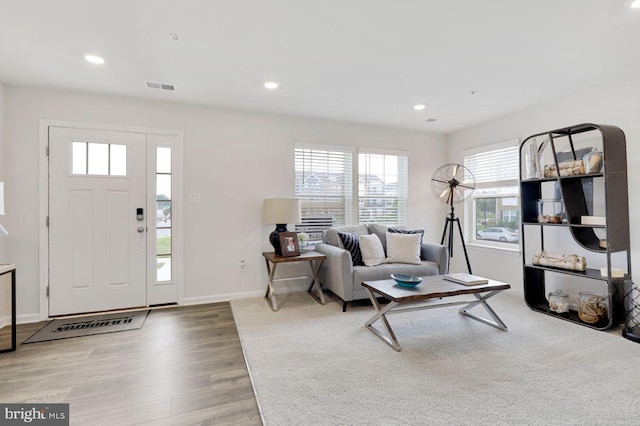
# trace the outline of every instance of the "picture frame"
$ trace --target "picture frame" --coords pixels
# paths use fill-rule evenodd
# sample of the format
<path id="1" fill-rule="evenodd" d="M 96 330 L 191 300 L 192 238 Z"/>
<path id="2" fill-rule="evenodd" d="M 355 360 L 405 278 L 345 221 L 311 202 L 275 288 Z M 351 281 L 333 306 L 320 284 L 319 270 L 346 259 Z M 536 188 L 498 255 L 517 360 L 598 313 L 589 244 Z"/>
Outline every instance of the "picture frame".
<path id="1" fill-rule="evenodd" d="M 282 257 L 291 257 L 300 255 L 299 242 L 298 243 L 297 233 L 293 232 L 280 232 L 279 235 L 280 246 L 281 246 Z"/>

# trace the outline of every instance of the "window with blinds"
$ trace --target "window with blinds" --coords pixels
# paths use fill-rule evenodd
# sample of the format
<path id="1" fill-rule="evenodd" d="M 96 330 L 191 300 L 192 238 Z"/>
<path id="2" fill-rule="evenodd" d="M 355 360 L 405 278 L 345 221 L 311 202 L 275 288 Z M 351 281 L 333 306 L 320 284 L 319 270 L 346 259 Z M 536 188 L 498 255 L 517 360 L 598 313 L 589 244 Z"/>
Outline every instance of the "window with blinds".
<path id="1" fill-rule="evenodd" d="M 354 224 L 373 223 L 392 225 L 406 225 L 408 186 L 408 159 L 405 154 L 359 151 L 357 164 L 353 160 L 353 151 L 342 148 L 297 146 L 295 150 L 295 197 L 301 200 L 302 223 L 296 226 L 297 232 L 308 232 L 312 241 L 321 239 L 322 231 L 328 227 Z"/>
<path id="2" fill-rule="evenodd" d="M 519 208 L 519 148 L 517 139 L 499 144 L 488 146 L 483 148 L 465 151 L 464 164 L 474 175 L 476 186 L 473 196 L 468 200 L 465 210 L 467 240 L 482 244 L 496 246 L 513 247 L 519 244 L 520 239 L 519 232 L 520 225 Z"/>
<path id="3" fill-rule="evenodd" d="M 407 156 L 372 153 L 360 151 L 358 157 L 358 207 L 359 223 L 377 223 L 389 225 L 406 225 L 407 209 L 407 196 L 408 160 Z"/>
<path id="4" fill-rule="evenodd" d="M 318 240 L 323 229 L 330 226 L 341 226 L 352 222 L 353 186 L 352 151 L 339 149 L 327 148 L 321 149 L 302 147 L 296 147 L 295 152 L 295 197 L 301 200 L 302 223 L 295 228 L 300 232 L 308 232 L 312 240 Z"/>

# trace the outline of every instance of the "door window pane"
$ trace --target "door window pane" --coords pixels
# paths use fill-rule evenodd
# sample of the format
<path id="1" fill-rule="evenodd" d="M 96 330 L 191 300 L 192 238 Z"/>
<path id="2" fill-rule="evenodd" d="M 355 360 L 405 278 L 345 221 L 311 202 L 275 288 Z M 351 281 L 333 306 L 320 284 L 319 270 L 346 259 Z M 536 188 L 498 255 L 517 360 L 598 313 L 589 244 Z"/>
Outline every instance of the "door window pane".
<path id="1" fill-rule="evenodd" d="M 108 175 L 109 145 L 100 143 L 88 143 L 88 173 L 95 175 Z"/>
<path id="2" fill-rule="evenodd" d="M 126 145 L 114 144 L 110 144 L 110 175 L 119 176 L 126 176 Z"/>
<path id="3" fill-rule="evenodd" d="M 157 274 L 156 278 L 157 282 L 162 282 L 171 281 L 171 275 L 172 271 L 171 264 L 171 256 L 158 256 L 157 259 Z"/>
<path id="4" fill-rule="evenodd" d="M 156 228 L 171 228 L 171 200 L 158 200 L 156 203 Z"/>
<path id="5" fill-rule="evenodd" d="M 71 159 L 72 167 L 71 174 L 79 174 L 83 175 L 87 173 L 87 142 L 72 142 L 72 146 Z"/>
<path id="6" fill-rule="evenodd" d="M 157 174 L 157 200 L 166 199 L 171 199 L 171 175 Z"/>
<path id="7" fill-rule="evenodd" d="M 156 253 L 158 256 L 167 255 L 171 255 L 171 229 L 164 228 L 162 229 L 156 229 Z"/>
<path id="8" fill-rule="evenodd" d="M 166 148 L 158 147 L 157 150 L 157 173 L 171 173 L 171 148 Z"/>

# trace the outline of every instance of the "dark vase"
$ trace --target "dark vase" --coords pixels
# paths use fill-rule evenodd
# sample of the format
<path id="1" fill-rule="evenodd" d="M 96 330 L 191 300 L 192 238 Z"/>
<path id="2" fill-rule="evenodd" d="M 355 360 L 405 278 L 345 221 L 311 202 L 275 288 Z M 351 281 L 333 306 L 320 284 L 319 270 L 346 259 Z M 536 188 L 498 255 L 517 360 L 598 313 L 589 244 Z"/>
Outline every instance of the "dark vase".
<path id="1" fill-rule="evenodd" d="M 275 254 L 278 256 L 282 256 L 282 252 L 280 243 L 279 234 L 282 232 L 288 232 L 286 224 L 277 224 L 275 230 L 269 234 L 269 240 L 271 244 L 274 248 Z"/>

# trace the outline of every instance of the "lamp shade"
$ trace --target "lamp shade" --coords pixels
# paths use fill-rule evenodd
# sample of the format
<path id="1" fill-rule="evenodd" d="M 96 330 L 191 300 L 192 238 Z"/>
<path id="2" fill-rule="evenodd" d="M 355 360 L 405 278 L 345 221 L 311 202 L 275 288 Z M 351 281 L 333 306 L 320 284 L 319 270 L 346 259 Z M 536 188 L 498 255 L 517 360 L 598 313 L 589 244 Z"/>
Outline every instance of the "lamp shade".
<path id="1" fill-rule="evenodd" d="M 0 182 L 0 215 L 4 215 L 5 214 L 4 201 L 4 183 L 2 182 Z"/>
<path id="2" fill-rule="evenodd" d="M 300 200 L 287 198 L 274 198 L 270 199 L 265 199 L 263 206 L 263 222 L 266 224 L 298 224 L 301 220 L 301 215 Z"/>

